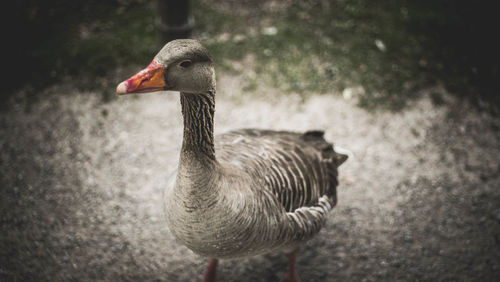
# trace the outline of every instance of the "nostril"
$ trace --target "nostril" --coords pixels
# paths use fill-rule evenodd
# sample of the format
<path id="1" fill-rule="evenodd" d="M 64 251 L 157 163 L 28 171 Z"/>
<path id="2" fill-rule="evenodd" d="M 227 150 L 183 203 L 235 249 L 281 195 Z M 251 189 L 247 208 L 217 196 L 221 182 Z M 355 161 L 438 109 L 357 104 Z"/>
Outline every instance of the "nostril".
<path id="1" fill-rule="evenodd" d="M 146 77 L 142 79 L 141 80 L 139 84 L 140 85 L 144 83 L 145 82 L 149 81 L 150 79 L 150 77 Z"/>

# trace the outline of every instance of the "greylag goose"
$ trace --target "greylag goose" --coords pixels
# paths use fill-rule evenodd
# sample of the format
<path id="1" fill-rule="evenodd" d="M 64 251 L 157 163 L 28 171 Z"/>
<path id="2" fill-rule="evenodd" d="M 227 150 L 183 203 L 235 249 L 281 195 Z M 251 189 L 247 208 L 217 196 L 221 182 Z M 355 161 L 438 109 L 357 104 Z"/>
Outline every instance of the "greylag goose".
<path id="1" fill-rule="evenodd" d="M 284 252 L 289 257 L 289 265 L 285 281 L 299 281 L 295 268 L 296 255 L 300 246 L 320 231 L 325 222 L 328 213 L 336 203 L 337 167 L 347 159 L 347 155 L 335 152 L 332 145 L 325 141 L 321 131 L 309 131 L 304 133 L 251 129 L 241 129 L 213 137 L 216 86 L 214 67 L 208 51 L 197 40 L 176 40 L 167 43 L 155 57 L 149 66 L 117 86 L 117 94 L 141 93 L 166 90 L 179 91 L 184 125 L 183 140 L 176 176 L 164 193 L 164 206 L 167 223 L 172 233 L 177 239 L 194 252 L 210 258 L 203 281 L 215 281 L 217 259 L 243 257 L 278 251 Z"/>

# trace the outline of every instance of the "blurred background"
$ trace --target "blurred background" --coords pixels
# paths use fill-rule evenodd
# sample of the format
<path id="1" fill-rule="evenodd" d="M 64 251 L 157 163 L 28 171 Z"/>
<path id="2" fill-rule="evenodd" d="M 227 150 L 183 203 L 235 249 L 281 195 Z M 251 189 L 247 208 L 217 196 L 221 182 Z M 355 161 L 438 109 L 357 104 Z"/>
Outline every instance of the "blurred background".
<path id="1" fill-rule="evenodd" d="M 0 185 L 0 281 L 200 281 L 205 261 L 174 241 L 162 219 L 161 192 L 177 162 L 183 132 L 177 94 L 169 93 L 119 97 L 113 92 L 117 84 L 147 65 L 169 37 L 187 35 L 203 42 L 214 58 L 218 81 L 216 133 L 243 127 L 255 127 L 292 130 L 323 129 L 330 140 L 353 151 L 353 157 L 340 169 L 339 203 L 321 234 L 309 243 L 299 258 L 298 273 L 304 281 L 458 281 L 495 281 L 500 275 L 500 180 L 499 63 L 498 18 L 492 2 L 429 0 L 414 1 L 320 0 L 222 0 L 161 1 L 129 0 L 94 1 L 22 0 L 4 4 L 3 86 L 0 90 Z M 284 275 L 286 260 L 278 254 L 221 262 L 220 281 L 277 281 Z"/>
<path id="2" fill-rule="evenodd" d="M 380 4 L 362 0 L 350 1 L 269 1 L 265 0 L 243 1 L 212 1 L 198 0 L 172 7 L 177 11 L 165 16 L 171 9 L 160 6 L 158 1 L 125 0 L 109 1 L 64 1 L 50 0 L 45 2 L 23 0 L 14 2 L 6 15 L 7 27 L 4 65 L 8 70 L 6 80 L 10 82 L 2 90 L 2 98 L 8 97 L 12 90 L 27 87 L 39 89 L 68 77 L 81 88 L 100 88 L 110 86 L 105 76 L 118 68 L 147 62 L 162 44 L 161 17 L 163 11 L 164 21 L 183 13 L 184 6 L 190 5 L 189 13 L 193 20 L 193 37 L 202 39 L 213 55 L 219 68 L 236 71 L 231 62 L 249 56 L 257 63 L 249 71 L 264 75 L 270 83 L 302 92 L 315 91 L 324 92 L 334 89 L 341 91 L 347 87 L 362 85 L 365 91 L 360 103 L 367 107 L 381 105 L 393 108 L 400 108 L 424 87 L 441 83 L 452 93 L 478 101 L 498 104 L 499 44 L 495 39 L 499 22 L 492 3 L 472 3 L 468 1 L 428 0 L 420 1 L 390 0 Z M 245 87 L 250 89 L 263 78 L 259 76 L 248 81 Z"/>

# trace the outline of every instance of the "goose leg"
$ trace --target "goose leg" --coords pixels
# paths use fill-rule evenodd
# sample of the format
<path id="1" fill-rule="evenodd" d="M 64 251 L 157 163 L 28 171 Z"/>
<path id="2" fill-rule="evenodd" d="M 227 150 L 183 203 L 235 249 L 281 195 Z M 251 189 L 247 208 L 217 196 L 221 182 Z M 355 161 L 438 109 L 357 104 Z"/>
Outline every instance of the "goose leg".
<path id="1" fill-rule="evenodd" d="M 295 265 L 296 264 L 297 252 L 294 252 L 286 255 L 289 260 L 288 270 L 287 275 L 280 281 L 283 282 L 300 282 L 300 280 L 296 272 Z"/>
<path id="2" fill-rule="evenodd" d="M 215 258 L 209 258 L 208 263 L 203 280 L 203 282 L 215 282 L 217 279 L 217 268 L 218 260 Z"/>

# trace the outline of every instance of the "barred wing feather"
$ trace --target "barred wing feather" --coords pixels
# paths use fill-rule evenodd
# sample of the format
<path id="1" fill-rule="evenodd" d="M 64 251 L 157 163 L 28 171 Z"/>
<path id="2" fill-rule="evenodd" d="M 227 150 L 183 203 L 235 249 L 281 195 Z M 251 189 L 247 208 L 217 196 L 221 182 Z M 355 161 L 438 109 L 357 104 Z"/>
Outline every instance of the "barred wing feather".
<path id="1" fill-rule="evenodd" d="M 216 151 L 219 162 L 243 168 L 259 183 L 263 183 L 262 189 L 269 189 L 283 206 L 286 212 L 293 212 L 300 208 L 320 206 L 320 199 L 328 201 L 329 209 L 336 204 L 337 168 L 345 159 L 344 155 L 336 154 L 331 144 L 325 141 L 321 131 L 309 131 L 304 134 L 284 131 L 277 131 L 250 129 L 244 129 L 230 132 L 216 137 Z"/>

